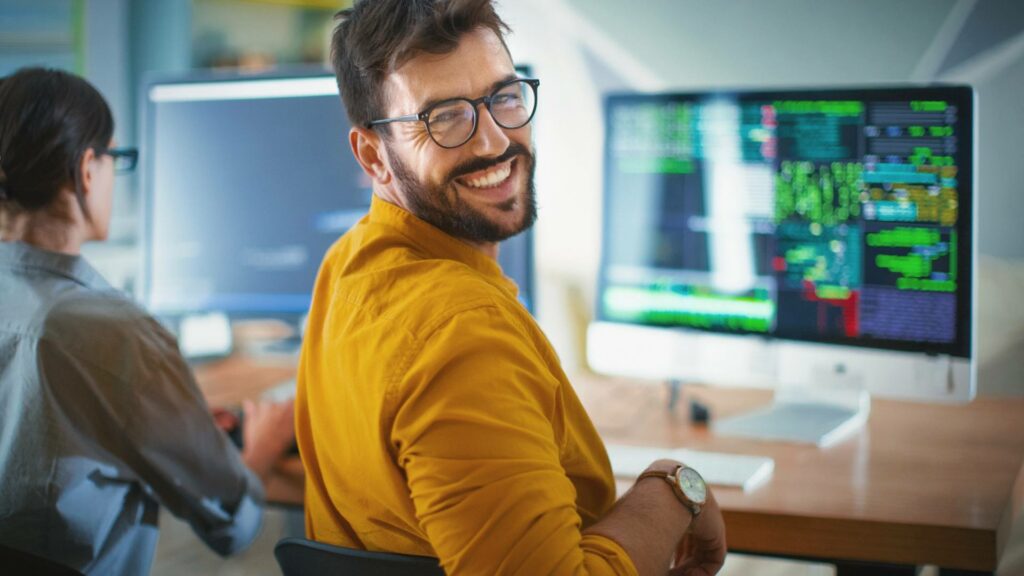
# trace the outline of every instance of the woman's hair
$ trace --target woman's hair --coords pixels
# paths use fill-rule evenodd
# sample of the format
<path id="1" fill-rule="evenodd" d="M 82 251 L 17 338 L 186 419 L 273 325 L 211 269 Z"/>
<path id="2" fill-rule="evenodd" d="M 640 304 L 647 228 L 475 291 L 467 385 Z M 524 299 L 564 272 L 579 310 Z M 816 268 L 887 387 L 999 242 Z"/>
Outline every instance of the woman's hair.
<path id="1" fill-rule="evenodd" d="M 41 210 L 54 202 L 62 188 L 69 187 L 73 189 L 83 212 L 87 215 L 81 187 L 79 166 L 83 155 L 88 149 L 103 150 L 109 145 L 114 129 L 113 117 L 107 104 L 98 91 L 84 79 L 63 71 L 39 68 L 24 68 L 0 80 L 0 208 L 16 207 L 28 211 Z"/>

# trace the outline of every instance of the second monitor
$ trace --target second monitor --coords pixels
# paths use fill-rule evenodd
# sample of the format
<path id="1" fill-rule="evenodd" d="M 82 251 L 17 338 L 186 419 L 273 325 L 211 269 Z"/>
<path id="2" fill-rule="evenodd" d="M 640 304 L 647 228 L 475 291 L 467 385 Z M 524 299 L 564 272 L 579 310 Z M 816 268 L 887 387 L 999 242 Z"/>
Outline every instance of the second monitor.
<path id="1" fill-rule="evenodd" d="M 728 384 L 865 389 L 874 395 L 933 400 L 970 400 L 973 396 L 973 93 L 969 87 L 910 87 L 906 88 L 610 96 L 606 103 L 605 222 L 597 320 L 591 327 L 587 356 L 598 371 L 644 377 Z"/>

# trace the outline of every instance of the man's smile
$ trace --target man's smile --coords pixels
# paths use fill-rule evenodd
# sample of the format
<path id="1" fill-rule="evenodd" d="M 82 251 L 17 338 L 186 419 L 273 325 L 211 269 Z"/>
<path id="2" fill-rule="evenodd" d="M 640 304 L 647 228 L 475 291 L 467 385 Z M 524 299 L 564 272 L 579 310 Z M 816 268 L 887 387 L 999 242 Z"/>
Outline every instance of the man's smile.
<path id="1" fill-rule="evenodd" d="M 472 188 L 491 188 L 499 185 L 505 182 L 511 175 L 514 160 L 509 160 L 486 169 L 472 173 L 457 179 L 459 183 Z"/>
<path id="2" fill-rule="evenodd" d="M 511 159 L 504 162 L 499 163 L 480 171 L 473 172 L 464 176 L 457 178 L 456 182 L 466 187 L 479 189 L 496 187 L 506 182 L 512 174 L 515 159 Z"/>

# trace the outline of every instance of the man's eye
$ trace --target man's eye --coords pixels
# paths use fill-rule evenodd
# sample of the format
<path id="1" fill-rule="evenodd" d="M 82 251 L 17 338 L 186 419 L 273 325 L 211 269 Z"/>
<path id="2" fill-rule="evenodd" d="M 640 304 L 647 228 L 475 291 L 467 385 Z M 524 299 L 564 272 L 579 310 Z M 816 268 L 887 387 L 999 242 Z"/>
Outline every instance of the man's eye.
<path id="1" fill-rule="evenodd" d="M 508 94 L 497 94 L 492 100 L 492 106 L 512 107 L 521 105 L 522 99 L 520 95 L 516 93 L 512 93 Z"/>
<path id="2" fill-rule="evenodd" d="M 445 111 L 438 113 L 433 116 L 432 122 L 441 123 L 445 123 L 454 121 L 460 118 L 463 115 L 457 111 Z"/>
<path id="3" fill-rule="evenodd" d="M 430 120 L 431 124 L 447 124 L 459 122 L 471 118 L 472 110 L 467 106 L 457 105 L 455 106 L 447 106 L 436 109 L 431 113 Z"/>

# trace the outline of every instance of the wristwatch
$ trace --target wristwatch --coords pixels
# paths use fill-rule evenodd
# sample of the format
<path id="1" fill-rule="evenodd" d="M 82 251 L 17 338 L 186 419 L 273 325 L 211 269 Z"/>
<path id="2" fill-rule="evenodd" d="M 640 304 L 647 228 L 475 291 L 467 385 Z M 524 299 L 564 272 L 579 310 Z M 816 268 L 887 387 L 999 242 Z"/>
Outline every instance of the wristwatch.
<path id="1" fill-rule="evenodd" d="M 655 468 L 644 472 L 638 477 L 637 482 L 645 478 L 652 477 L 662 478 L 669 483 L 680 502 L 690 510 L 694 518 L 699 516 L 706 502 L 707 494 L 707 487 L 705 481 L 697 471 L 682 464 L 673 464 L 668 470 Z"/>

